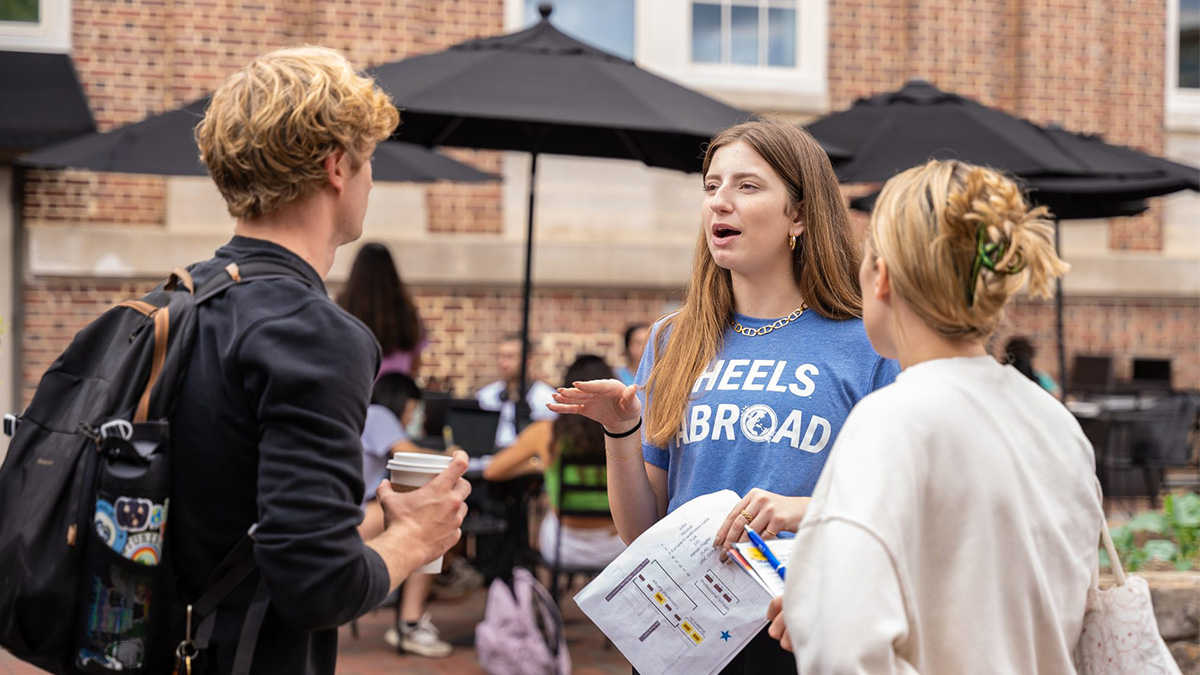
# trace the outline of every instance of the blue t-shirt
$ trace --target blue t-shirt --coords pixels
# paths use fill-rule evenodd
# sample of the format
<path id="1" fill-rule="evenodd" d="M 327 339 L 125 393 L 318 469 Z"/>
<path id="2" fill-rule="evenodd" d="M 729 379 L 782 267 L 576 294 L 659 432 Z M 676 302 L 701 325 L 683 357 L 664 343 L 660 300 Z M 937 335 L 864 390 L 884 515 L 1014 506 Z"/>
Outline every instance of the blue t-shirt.
<path id="1" fill-rule="evenodd" d="M 870 392 L 892 382 L 900 370 L 897 362 L 880 357 L 872 348 L 860 319 L 832 320 L 810 310 L 791 323 L 762 336 L 748 337 L 726 328 L 723 348 L 696 382 L 683 424 L 666 448 L 643 442 L 644 460 L 668 472 L 668 513 L 694 497 L 728 488 L 743 496 L 756 487 L 787 496 L 810 496 L 842 424 L 855 403 Z M 652 369 L 660 321 L 653 326 L 638 374 L 638 387 L 643 387 Z M 775 321 L 735 315 L 746 328 L 762 327 Z M 641 391 L 643 406 L 653 405 L 653 392 Z"/>

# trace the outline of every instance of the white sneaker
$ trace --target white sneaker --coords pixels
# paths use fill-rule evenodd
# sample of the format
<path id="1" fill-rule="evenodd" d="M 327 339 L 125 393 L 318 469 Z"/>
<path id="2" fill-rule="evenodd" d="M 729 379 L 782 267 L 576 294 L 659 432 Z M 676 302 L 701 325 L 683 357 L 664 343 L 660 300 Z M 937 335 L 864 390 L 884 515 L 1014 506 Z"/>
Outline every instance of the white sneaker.
<path id="1" fill-rule="evenodd" d="M 390 628 L 385 632 L 384 639 L 390 646 L 399 648 L 404 652 L 432 658 L 444 658 L 450 656 L 453 651 L 452 645 L 440 639 L 438 630 L 431 620 L 431 615 L 427 613 L 418 621 L 416 626 L 409 628 L 402 623 L 399 631 L 395 628 Z"/>
<path id="2" fill-rule="evenodd" d="M 443 573 L 435 577 L 432 589 L 433 595 L 439 599 L 454 599 L 461 598 L 472 589 L 482 587 L 485 579 L 481 573 L 459 556 L 451 559 Z"/>

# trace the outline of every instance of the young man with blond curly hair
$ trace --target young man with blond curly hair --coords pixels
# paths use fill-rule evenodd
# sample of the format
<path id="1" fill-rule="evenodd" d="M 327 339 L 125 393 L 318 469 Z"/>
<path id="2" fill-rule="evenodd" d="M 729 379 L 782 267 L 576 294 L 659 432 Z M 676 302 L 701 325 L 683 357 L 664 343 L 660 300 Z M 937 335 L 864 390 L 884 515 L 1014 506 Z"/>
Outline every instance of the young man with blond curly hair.
<path id="1" fill-rule="evenodd" d="M 262 260 L 292 270 L 291 276 L 243 280 L 200 308 L 195 348 L 172 421 L 171 556 L 184 602 L 196 602 L 210 580 L 222 576 L 226 556 L 240 542 L 251 541 L 255 569 L 205 617 L 197 617 L 190 637 L 202 650 L 191 666 L 192 673 L 334 673 L 338 626 L 374 608 L 412 571 L 442 554 L 458 540 L 469 486 L 461 477 L 467 464 L 460 452 L 447 471 L 419 490 L 398 494 L 387 484 L 363 486 L 360 436 L 381 352 L 369 330 L 330 300 L 323 283 L 339 246 L 359 238 L 372 180 L 370 159 L 375 147 L 397 127 L 398 113 L 386 95 L 335 51 L 316 47 L 282 48 L 259 57 L 221 84 L 195 134 L 203 161 L 237 221 L 234 237 L 209 260 L 189 268 L 197 285 L 224 275 L 238 279 L 238 266 Z M 385 532 L 365 543 L 356 532 L 364 489 L 376 490 L 387 517 Z"/>

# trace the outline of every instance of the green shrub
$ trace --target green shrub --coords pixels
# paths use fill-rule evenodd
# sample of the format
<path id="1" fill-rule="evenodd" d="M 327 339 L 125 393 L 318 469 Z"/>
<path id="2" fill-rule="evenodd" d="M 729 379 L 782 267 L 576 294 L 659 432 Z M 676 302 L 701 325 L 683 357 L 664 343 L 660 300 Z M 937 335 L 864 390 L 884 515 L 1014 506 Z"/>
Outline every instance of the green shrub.
<path id="1" fill-rule="evenodd" d="M 1181 496 L 1169 495 L 1164 498 L 1162 511 L 1142 513 L 1123 526 L 1110 529 L 1110 534 L 1125 571 L 1136 571 L 1152 560 L 1169 563 L 1179 570 L 1200 569 L 1200 494 L 1190 493 Z M 1100 565 L 1105 566 L 1110 564 L 1107 554 L 1102 548 L 1100 554 Z"/>

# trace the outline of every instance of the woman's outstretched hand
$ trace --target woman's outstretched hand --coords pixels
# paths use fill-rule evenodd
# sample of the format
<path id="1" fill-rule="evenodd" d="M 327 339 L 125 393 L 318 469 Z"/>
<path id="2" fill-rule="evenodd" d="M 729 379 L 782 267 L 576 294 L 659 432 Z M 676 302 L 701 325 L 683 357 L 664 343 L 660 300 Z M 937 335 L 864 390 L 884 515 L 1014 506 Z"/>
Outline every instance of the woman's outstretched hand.
<path id="1" fill-rule="evenodd" d="M 641 415 L 641 401 L 636 397 L 637 385 L 627 386 L 615 379 L 576 382 L 570 387 L 559 388 L 553 396 L 556 403 L 546 405 L 548 409 L 559 414 L 579 414 L 598 422 L 610 431 L 616 433 L 625 431 L 634 425 Z"/>

